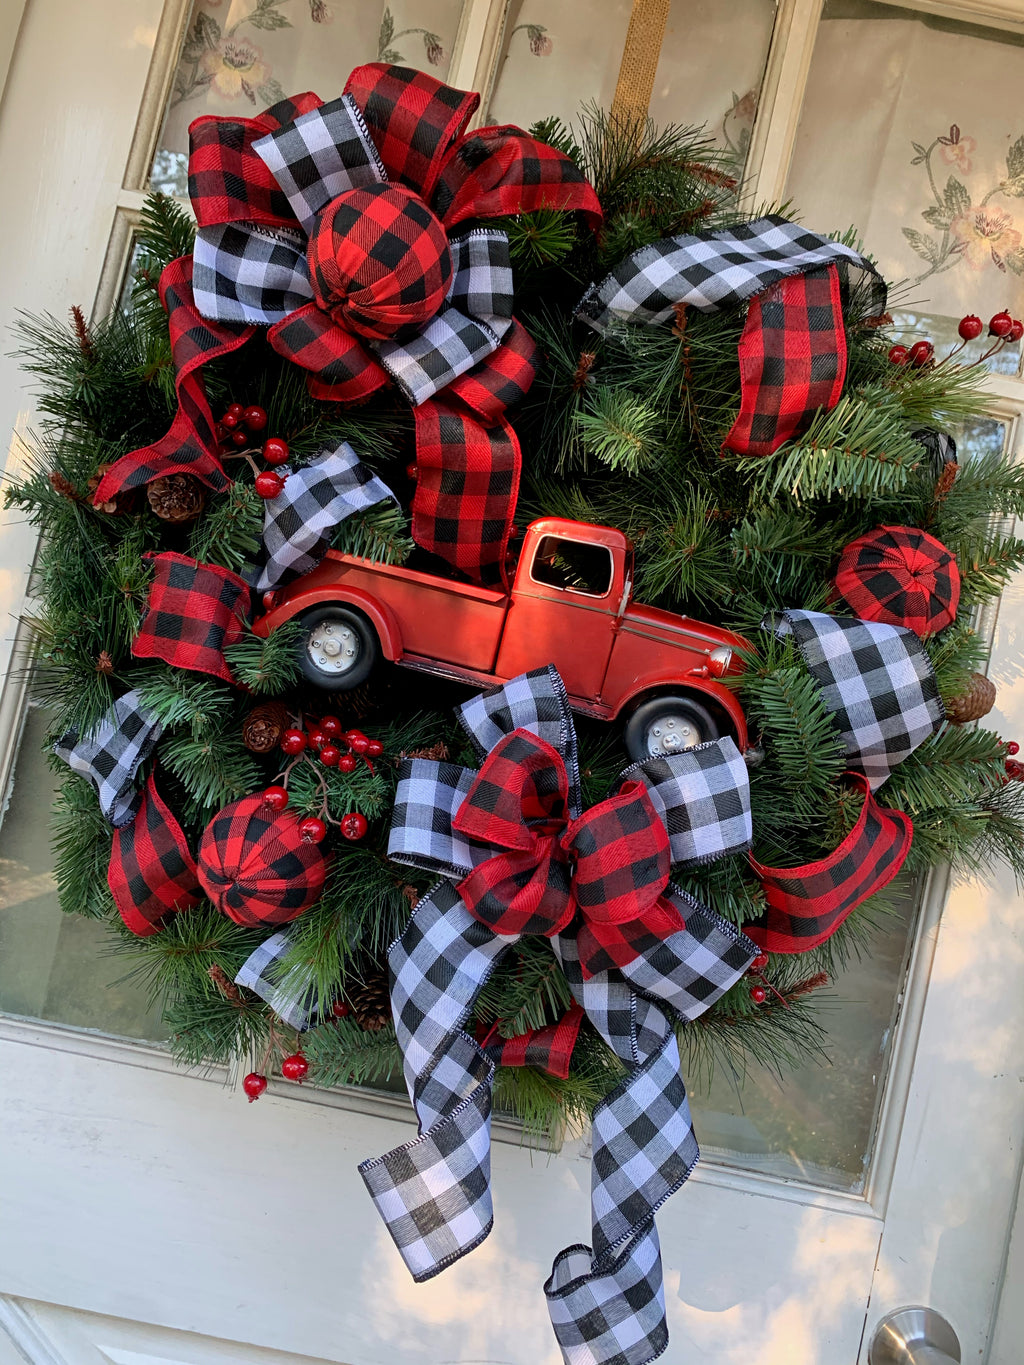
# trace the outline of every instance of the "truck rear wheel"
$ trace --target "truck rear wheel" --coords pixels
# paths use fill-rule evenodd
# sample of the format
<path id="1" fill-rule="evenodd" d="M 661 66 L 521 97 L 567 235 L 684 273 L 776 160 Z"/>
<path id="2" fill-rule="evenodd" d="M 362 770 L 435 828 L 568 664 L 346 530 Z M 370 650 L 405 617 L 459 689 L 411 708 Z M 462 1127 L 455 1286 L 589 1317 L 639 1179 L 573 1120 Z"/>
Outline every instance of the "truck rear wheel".
<path id="1" fill-rule="evenodd" d="M 345 606 L 328 604 L 311 609 L 298 618 L 302 631 L 298 646 L 298 662 L 304 677 L 315 686 L 327 691 L 347 691 L 359 686 L 369 676 L 379 656 L 379 645 L 375 631 L 362 615 Z"/>
<path id="2" fill-rule="evenodd" d="M 720 737 L 720 727 L 709 710 L 691 695 L 676 694 L 654 697 L 642 703 L 629 717 L 623 732 L 625 746 L 632 760 L 641 761 L 653 756 L 666 757 Z"/>

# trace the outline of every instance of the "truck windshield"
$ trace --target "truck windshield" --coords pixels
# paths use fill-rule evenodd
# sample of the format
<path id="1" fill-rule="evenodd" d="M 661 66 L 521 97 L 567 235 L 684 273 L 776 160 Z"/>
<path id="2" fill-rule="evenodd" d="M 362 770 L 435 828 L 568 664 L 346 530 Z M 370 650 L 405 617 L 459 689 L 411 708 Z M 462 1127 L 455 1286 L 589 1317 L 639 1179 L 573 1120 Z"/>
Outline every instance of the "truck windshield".
<path id="1" fill-rule="evenodd" d="M 606 596 L 611 586 L 613 568 L 610 550 L 604 546 L 553 536 L 544 536 L 539 543 L 531 569 L 531 577 L 536 582 L 568 591 L 598 597 Z"/>

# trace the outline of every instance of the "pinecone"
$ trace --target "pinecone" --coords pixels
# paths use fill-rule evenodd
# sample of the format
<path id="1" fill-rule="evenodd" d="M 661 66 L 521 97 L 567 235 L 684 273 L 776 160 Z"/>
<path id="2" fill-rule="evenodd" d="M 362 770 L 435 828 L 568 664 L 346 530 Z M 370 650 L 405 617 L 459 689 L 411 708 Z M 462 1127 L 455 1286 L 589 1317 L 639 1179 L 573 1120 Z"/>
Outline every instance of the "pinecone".
<path id="1" fill-rule="evenodd" d="M 367 976 L 366 981 L 347 992 L 346 1001 L 357 1023 L 364 1031 L 371 1032 L 379 1031 L 388 1025 L 392 1018 L 388 976 L 386 971 L 378 969 Z"/>
<path id="2" fill-rule="evenodd" d="M 147 487 L 147 498 L 150 506 L 157 516 L 170 523 L 184 523 L 196 519 L 202 512 L 206 502 L 207 490 L 196 477 L 184 471 L 152 480 Z"/>
<path id="3" fill-rule="evenodd" d="M 284 704 L 278 700 L 259 704 L 250 711 L 243 722 L 242 737 L 245 747 L 251 752 L 258 754 L 269 753 L 277 744 L 283 731 L 288 726 L 288 711 Z"/>
<path id="4" fill-rule="evenodd" d="M 97 672 L 108 676 L 112 674 L 114 670 L 113 660 L 109 652 L 105 649 L 100 651 L 96 664 L 96 668 Z"/>
<path id="5" fill-rule="evenodd" d="M 960 725 L 982 718 L 993 708 L 996 698 L 996 687 L 987 677 L 979 673 L 973 673 L 969 684 L 964 692 L 946 703 L 947 718 L 953 723 Z"/>

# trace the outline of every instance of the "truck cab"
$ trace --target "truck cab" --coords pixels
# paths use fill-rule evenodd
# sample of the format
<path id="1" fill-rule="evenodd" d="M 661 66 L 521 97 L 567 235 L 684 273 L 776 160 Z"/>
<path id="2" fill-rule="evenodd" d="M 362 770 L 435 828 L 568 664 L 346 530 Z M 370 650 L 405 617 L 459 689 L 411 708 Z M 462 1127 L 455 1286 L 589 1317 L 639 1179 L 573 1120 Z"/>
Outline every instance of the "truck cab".
<path id="1" fill-rule="evenodd" d="M 299 661 L 307 680 L 328 691 L 350 690 L 366 679 L 380 655 L 400 665 L 484 687 L 499 685 L 525 671 L 550 663 L 558 667 L 574 710 L 606 720 L 624 719 L 626 748 L 637 758 L 669 753 L 730 733 L 744 749 L 748 740 L 742 710 L 722 678 L 741 669 L 734 651 L 746 642 L 726 630 L 632 601 L 633 549 L 619 529 L 547 517 L 529 525 L 510 589 L 484 588 L 404 567 L 379 564 L 330 550 L 314 570 L 264 598 L 266 613 L 253 627 L 263 637 L 286 620 L 298 617 L 303 625 Z"/>

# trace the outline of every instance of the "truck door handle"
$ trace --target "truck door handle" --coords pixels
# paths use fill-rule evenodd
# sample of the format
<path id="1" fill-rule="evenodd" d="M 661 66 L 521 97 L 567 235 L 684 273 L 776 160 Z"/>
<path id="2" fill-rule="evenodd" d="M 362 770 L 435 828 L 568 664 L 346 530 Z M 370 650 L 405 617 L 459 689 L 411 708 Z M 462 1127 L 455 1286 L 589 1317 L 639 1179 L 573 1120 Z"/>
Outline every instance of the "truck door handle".
<path id="1" fill-rule="evenodd" d="M 878 1325 L 869 1348 L 868 1365 L 960 1365 L 961 1359 L 960 1343 L 951 1325 L 933 1309 L 921 1306 L 911 1306 L 894 1311 L 884 1317 Z"/>

